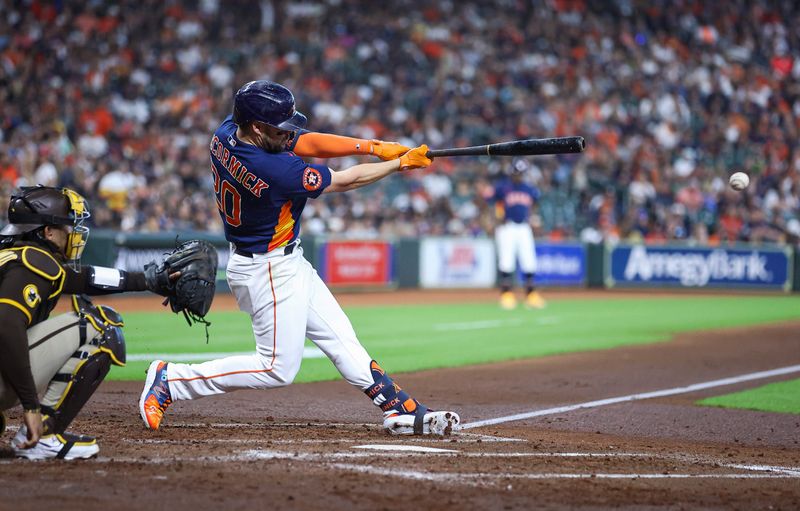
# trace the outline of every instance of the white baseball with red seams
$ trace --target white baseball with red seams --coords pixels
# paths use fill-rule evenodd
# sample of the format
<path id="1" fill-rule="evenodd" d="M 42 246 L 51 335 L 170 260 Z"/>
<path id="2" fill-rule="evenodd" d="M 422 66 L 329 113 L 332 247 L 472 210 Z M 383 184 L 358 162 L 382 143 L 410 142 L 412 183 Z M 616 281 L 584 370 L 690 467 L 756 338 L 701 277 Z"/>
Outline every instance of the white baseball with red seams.
<path id="1" fill-rule="evenodd" d="M 736 172 L 730 176 L 729 181 L 731 188 L 737 191 L 741 191 L 747 188 L 749 185 L 750 180 L 748 175 L 743 172 Z"/>
<path id="2" fill-rule="evenodd" d="M 251 316 L 257 351 L 254 355 L 234 356 L 197 364 L 169 363 L 168 370 L 169 389 L 173 399 L 182 400 L 223 393 L 242 388 L 272 388 L 290 384 L 300 369 L 306 336 L 328 356 L 342 375 L 348 382 L 362 390 L 374 383 L 370 370 L 371 358 L 359 342 L 350 321 L 316 271 L 304 257 L 302 248 L 298 247 L 287 256 L 283 247 L 264 254 L 255 254 L 250 258 L 232 252 L 227 268 L 228 282 L 242 310 Z"/>

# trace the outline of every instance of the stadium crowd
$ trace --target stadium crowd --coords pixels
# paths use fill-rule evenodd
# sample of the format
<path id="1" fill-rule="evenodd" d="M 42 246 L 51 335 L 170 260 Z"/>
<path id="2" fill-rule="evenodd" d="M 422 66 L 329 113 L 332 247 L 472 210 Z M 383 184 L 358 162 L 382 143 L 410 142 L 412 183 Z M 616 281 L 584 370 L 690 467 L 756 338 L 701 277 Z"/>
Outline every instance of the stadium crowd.
<path id="1" fill-rule="evenodd" d="M 91 200 L 94 225 L 128 231 L 221 230 L 211 190 L 208 149 L 209 135 L 230 110 L 233 91 L 246 81 L 265 77 L 291 87 L 313 130 L 438 147 L 474 145 L 520 138 L 583 135 L 588 143 L 585 154 L 533 158 L 528 179 L 542 191 L 534 226 L 538 235 L 552 238 L 686 240 L 702 243 L 753 242 L 798 242 L 800 201 L 800 11 L 795 2 L 758 0 L 703 1 L 459 0 L 376 2 L 342 0 L 282 2 L 142 0 L 67 2 L 0 0 L 0 187 L 4 198 L 17 186 L 37 183 L 74 187 Z M 492 230 L 492 209 L 486 201 L 494 180 L 506 170 L 508 159 L 453 158 L 437 160 L 428 171 L 397 176 L 359 194 L 334 194 L 310 203 L 303 221 L 305 233 L 354 237 L 483 234 Z M 749 173 L 753 184 L 743 194 L 728 189 L 727 176 L 739 170 Z M 344 168 L 355 161 L 330 160 L 331 168 Z"/>

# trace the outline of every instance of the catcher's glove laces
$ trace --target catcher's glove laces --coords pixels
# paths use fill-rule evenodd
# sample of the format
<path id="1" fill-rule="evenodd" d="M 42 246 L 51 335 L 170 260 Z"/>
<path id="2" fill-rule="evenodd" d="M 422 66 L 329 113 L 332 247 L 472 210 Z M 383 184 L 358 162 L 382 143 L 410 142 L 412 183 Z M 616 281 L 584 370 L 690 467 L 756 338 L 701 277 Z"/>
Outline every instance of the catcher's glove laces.
<path id="1" fill-rule="evenodd" d="M 144 266 L 145 279 L 148 290 L 166 297 L 162 305 L 169 305 L 174 313 L 182 312 L 189 325 L 194 321 L 205 325 L 206 342 L 209 342 L 208 328 L 211 323 L 204 318 L 211 306 L 214 297 L 218 264 L 218 257 L 216 249 L 209 242 L 201 240 L 190 240 L 179 245 L 172 251 L 165 254 L 165 258 L 160 264 L 153 261 Z"/>

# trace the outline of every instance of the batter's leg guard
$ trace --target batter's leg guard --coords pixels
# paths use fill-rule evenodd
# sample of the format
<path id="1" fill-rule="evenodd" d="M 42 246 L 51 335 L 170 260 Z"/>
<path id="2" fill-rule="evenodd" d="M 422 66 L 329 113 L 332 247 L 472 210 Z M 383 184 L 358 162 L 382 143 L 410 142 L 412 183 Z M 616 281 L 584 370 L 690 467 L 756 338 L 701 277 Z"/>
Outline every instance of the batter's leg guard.
<path id="1" fill-rule="evenodd" d="M 435 411 L 427 408 L 398 386 L 373 359 L 370 366 L 374 384 L 364 391 L 384 413 L 384 428 L 392 434 L 409 435 L 423 435 L 427 434 L 448 435 L 460 421 L 458 414 L 448 411 Z"/>

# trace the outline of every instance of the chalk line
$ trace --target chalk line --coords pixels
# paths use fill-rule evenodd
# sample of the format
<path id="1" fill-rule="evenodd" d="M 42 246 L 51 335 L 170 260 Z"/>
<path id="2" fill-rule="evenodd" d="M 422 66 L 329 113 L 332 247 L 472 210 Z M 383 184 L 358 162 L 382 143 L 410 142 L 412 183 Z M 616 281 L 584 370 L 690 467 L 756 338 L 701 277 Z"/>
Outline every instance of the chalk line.
<path id="1" fill-rule="evenodd" d="M 639 393 L 581 403 L 534 411 L 477 421 L 459 425 L 456 429 L 468 429 L 528 419 L 543 416 L 557 414 L 581 409 L 594 408 L 614 404 L 694 392 L 701 390 L 789 374 L 800 372 L 800 364 L 776 369 L 746 374 L 684 386 L 643 393 Z"/>

